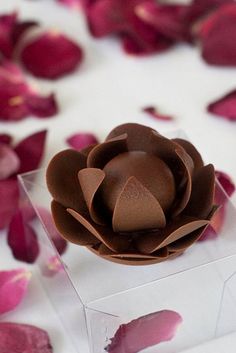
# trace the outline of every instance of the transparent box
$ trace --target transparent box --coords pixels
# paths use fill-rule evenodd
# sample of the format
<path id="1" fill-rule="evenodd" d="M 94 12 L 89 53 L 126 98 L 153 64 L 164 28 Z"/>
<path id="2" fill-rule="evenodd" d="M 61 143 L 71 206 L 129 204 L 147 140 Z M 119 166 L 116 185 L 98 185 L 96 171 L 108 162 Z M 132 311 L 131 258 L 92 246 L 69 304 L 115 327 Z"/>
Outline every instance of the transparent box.
<path id="1" fill-rule="evenodd" d="M 220 185 L 216 180 L 216 189 L 221 201 L 225 217 L 222 229 L 216 238 L 196 243 L 182 255 L 176 258 L 159 264 L 144 266 L 129 266 L 112 263 L 96 256 L 85 248 L 71 243 L 63 256 L 59 255 L 51 240 L 51 229 L 41 216 L 40 209 L 45 208 L 50 211 L 51 197 L 47 189 L 45 179 L 45 170 L 40 170 L 19 176 L 22 197 L 21 202 L 22 209 L 25 210 L 26 224 L 28 220 L 28 210 L 34 213 L 35 217 L 31 218 L 31 226 L 37 231 L 40 248 L 40 252 L 37 262 L 37 275 L 56 312 L 65 332 L 73 346 L 73 351 L 68 347 L 66 352 L 91 353 L 107 353 L 107 347 L 118 329 L 121 325 L 148 314 L 166 310 L 178 312 L 184 320 L 173 339 L 141 351 L 145 353 L 177 353 L 236 331 L 236 210 Z M 125 342 L 120 346 L 119 353 L 131 353 Z"/>

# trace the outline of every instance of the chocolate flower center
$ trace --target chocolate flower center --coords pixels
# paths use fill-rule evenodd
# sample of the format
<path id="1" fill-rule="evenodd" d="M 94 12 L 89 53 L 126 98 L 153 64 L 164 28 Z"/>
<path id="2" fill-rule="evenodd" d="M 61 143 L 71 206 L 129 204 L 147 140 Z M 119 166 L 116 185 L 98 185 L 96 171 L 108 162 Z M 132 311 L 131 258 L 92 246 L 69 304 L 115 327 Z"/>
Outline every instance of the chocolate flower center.
<path id="1" fill-rule="evenodd" d="M 128 179 L 133 176 L 147 188 L 159 202 L 163 210 L 164 211 L 168 211 L 175 198 L 175 183 L 173 175 L 168 166 L 159 158 L 141 151 L 133 151 L 120 154 L 111 160 L 105 165 L 104 170 L 106 177 L 101 188 L 101 193 L 104 203 L 110 212 L 113 213 L 117 200 L 123 189 Z"/>

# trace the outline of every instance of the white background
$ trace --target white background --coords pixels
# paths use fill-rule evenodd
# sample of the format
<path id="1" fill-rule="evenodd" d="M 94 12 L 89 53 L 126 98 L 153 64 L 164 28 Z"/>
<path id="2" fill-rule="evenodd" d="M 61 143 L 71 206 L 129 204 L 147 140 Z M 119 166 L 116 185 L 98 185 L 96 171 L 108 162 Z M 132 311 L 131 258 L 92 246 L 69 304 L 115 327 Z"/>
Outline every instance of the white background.
<path id="1" fill-rule="evenodd" d="M 43 93 L 55 92 L 60 106 L 60 112 L 56 117 L 49 119 L 30 118 L 18 123 L 0 123 L 0 132 L 8 132 L 14 135 L 15 139 L 19 140 L 28 134 L 45 128 L 49 130 L 47 149 L 43 164 L 46 165 L 50 157 L 58 150 L 64 147 L 64 139 L 72 133 L 85 131 L 94 132 L 101 140 L 116 125 L 127 122 L 137 122 L 149 125 L 162 132 L 182 128 L 199 149 L 207 162 L 212 162 L 216 168 L 228 172 L 236 181 L 236 123 L 232 123 L 206 113 L 207 104 L 231 90 L 236 88 L 236 69 L 210 67 L 201 60 L 199 49 L 180 45 L 163 54 L 144 58 L 135 58 L 124 55 L 118 43 L 114 39 L 96 40 L 92 39 L 86 29 L 81 13 L 73 12 L 57 4 L 52 0 L 0 0 L 0 12 L 18 10 L 21 19 L 38 19 L 45 28 L 51 28 L 60 30 L 69 35 L 81 44 L 85 51 L 85 61 L 77 72 L 60 80 L 52 82 L 30 78 Z M 39 299 L 34 286 L 30 286 L 30 295 L 24 302 L 16 313 L 9 315 L 7 319 L 34 323 L 50 329 L 55 324 L 42 314 L 43 297 Z M 163 113 L 174 115 L 176 119 L 174 123 L 156 121 L 141 112 L 141 108 L 148 105 L 157 105 Z M 5 236 L 3 233 L 0 237 L 0 269 L 6 269 L 21 266 L 12 259 L 10 252 L 5 243 Z M 195 353 L 218 352 L 235 352 L 232 339 L 228 338 L 219 343 L 194 350 Z M 62 344 L 57 343 L 56 353 L 68 353 Z M 38 305 L 32 304 L 34 295 L 37 297 Z M 58 338 L 52 337 L 57 342 Z"/>

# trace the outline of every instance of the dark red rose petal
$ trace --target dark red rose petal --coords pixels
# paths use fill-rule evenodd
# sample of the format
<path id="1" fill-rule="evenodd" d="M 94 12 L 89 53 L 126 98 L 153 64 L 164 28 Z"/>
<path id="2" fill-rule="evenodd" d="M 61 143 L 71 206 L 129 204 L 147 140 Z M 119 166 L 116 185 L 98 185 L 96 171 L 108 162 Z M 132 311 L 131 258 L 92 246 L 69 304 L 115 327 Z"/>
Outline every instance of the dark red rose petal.
<path id="1" fill-rule="evenodd" d="M 20 142 L 14 149 L 16 153 L 20 159 L 21 164 L 18 173 L 22 173 L 29 172 L 29 171 L 37 169 L 41 161 L 44 151 L 47 132 L 48 131 L 44 130 L 39 132 L 38 132 L 29 136 Z"/>
<path id="2" fill-rule="evenodd" d="M 169 341 L 174 338 L 178 326 L 182 323 L 182 319 L 180 315 L 176 312 L 168 310 L 161 311 L 144 316 L 130 322 L 130 323 L 121 325 L 112 339 L 110 345 L 106 349 L 108 353 L 119 353 L 123 352 L 128 353 L 136 353 L 141 351 L 146 348 L 156 345 L 162 342 Z"/>
<path id="3" fill-rule="evenodd" d="M 26 223 L 23 214 L 21 210 L 18 210 L 13 217 L 10 223 L 8 231 L 8 243 L 12 251 L 14 257 L 18 260 L 23 261 L 29 263 L 34 263 L 39 255 L 39 246 L 36 234 L 30 225 Z"/>
<path id="4" fill-rule="evenodd" d="M 65 75 L 73 71 L 81 64 L 83 57 L 83 52 L 79 45 L 62 34 L 53 31 L 49 31 L 39 36 L 27 44 L 25 46 L 22 50 L 20 56 L 21 56 L 21 60 L 26 69 L 34 75 L 40 77 L 50 79 L 56 79 Z"/>
<path id="5" fill-rule="evenodd" d="M 18 205 L 19 193 L 18 184 L 16 179 L 11 179 L 7 180 L 4 180 L 0 181 L 0 230 L 3 229 L 8 226 L 12 217 L 16 210 Z M 1 201 L 4 200 L 4 202 Z"/>
<path id="6" fill-rule="evenodd" d="M 8 134 L 0 134 L 0 144 L 3 144 L 10 145 L 12 141 L 12 137 Z"/>
<path id="7" fill-rule="evenodd" d="M 13 47 L 12 40 L 12 32 L 17 21 L 17 14 L 18 13 L 14 12 L 11 14 L 0 15 L 0 52 L 4 57 L 9 58 L 12 56 Z"/>
<path id="8" fill-rule="evenodd" d="M 216 171 L 216 177 L 221 185 L 222 185 L 223 189 L 225 190 L 229 197 L 234 193 L 236 188 L 235 184 L 230 176 L 224 172 L 220 171 Z"/>
<path id="9" fill-rule="evenodd" d="M 12 41 L 14 48 L 15 48 L 22 38 L 30 29 L 39 25 L 38 22 L 34 21 L 25 21 L 21 22 L 17 22 L 13 28 L 11 36 Z"/>
<path id="10" fill-rule="evenodd" d="M 221 98 L 208 105 L 207 110 L 211 113 L 215 115 L 217 115 L 231 121 L 236 121 L 236 90 L 233 90 L 233 91 L 227 94 Z M 236 50 L 236 44 L 235 46 L 235 52 Z"/>
<path id="11" fill-rule="evenodd" d="M 98 140 L 94 134 L 90 133 L 78 133 L 72 135 L 66 139 L 67 144 L 71 147 L 77 150 L 80 150 L 90 146 L 98 143 Z"/>
<path id="12" fill-rule="evenodd" d="M 202 56 L 209 64 L 225 66 L 236 66 L 236 46 L 235 42 L 236 34 L 236 3 L 234 3 L 222 6 L 202 21 L 198 35 L 201 42 L 202 48 Z"/>
<path id="13" fill-rule="evenodd" d="M 165 121 L 173 121 L 174 119 L 173 117 L 168 115 L 164 115 L 158 112 L 158 110 L 154 107 L 152 106 L 148 106 L 142 109 L 143 111 L 144 112 L 148 114 L 152 117 L 158 120 Z"/>
<path id="14" fill-rule="evenodd" d="M 12 84 L 4 85 L 6 86 L 0 85 L 0 120 L 7 121 L 16 121 L 24 119 L 29 113 L 27 108 L 25 104 L 25 100 L 24 93 L 22 95 L 23 88 L 21 85 L 17 84 L 18 85 Z"/>
<path id="15" fill-rule="evenodd" d="M 0 353 L 17 353 L 21 352 L 28 353 L 51 353 L 53 352 L 49 337 L 47 333 L 43 330 L 34 326 L 21 324 L 17 323 L 1 322 L 0 325 Z"/>
<path id="16" fill-rule="evenodd" d="M 58 112 L 58 108 L 56 100 L 54 94 L 50 94 L 50 95 L 46 97 L 41 96 L 34 94 L 36 95 L 31 94 L 33 95 L 28 95 L 26 100 L 26 104 L 28 108 L 30 113 L 35 116 L 42 118 L 47 118 L 56 115 Z"/>

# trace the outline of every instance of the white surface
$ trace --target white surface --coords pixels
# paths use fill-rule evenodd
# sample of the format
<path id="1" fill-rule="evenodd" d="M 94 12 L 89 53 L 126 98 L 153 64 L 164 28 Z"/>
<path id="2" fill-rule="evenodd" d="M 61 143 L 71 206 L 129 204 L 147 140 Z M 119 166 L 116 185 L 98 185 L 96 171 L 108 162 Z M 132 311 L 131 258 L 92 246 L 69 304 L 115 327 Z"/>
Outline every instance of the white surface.
<path id="1" fill-rule="evenodd" d="M 46 27 L 58 28 L 80 42 L 85 49 L 86 59 L 78 72 L 63 79 L 53 82 L 32 79 L 44 93 L 52 91 L 56 92 L 60 106 L 60 114 L 55 118 L 40 120 L 35 118 L 31 118 L 19 123 L 10 124 L 0 123 L 0 131 L 10 132 L 18 140 L 30 133 L 45 128 L 49 128 L 49 135 L 44 165 L 57 150 L 63 148 L 64 138 L 72 133 L 80 131 L 92 131 L 102 138 L 115 126 L 124 122 L 133 121 L 150 125 L 162 132 L 179 128 L 183 129 L 204 155 L 206 161 L 212 162 L 219 169 L 226 171 L 236 180 L 236 124 L 231 123 L 212 116 L 206 113 L 205 108 L 208 103 L 236 87 L 236 69 L 208 67 L 200 58 L 199 50 L 185 46 L 179 46 L 162 55 L 145 58 L 132 58 L 123 54 L 118 43 L 111 39 L 97 41 L 91 38 L 87 32 L 82 18 L 79 13 L 74 13 L 56 4 L 51 0 L 1 0 L 0 5 L 1 12 L 8 10 L 18 9 L 21 17 L 25 19 L 37 19 Z M 45 327 L 45 320 L 42 316 L 40 306 L 31 306 L 30 299 L 26 299 L 22 306 L 22 310 L 17 311 L 16 320 L 21 321 L 34 323 Z M 235 340 L 231 337 L 227 337 L 219 342 L 196 348 L 193 353 L 220 353 L 224 352 L 235 353 Z M 175 123 L 163 123 L 153 120 L 140 112 L 141 108 L 150 104 L 157 105 L 165 114 L 173 114 L 176 118 Z M 10 252 L 5 244 L 4 233 L 0 240 L 0 269 L 6 269 L 24 265 L 12 260 Z M 55 348 L 55 353 L 68 353 L 60 343 Z M 53 324 L 50 320 L 46 324 L 46 328 Z M 46 308 L 47 304 L 46 298 L 42 297 Z M 10 318 L 14 319 L 14 313 Z"/>

